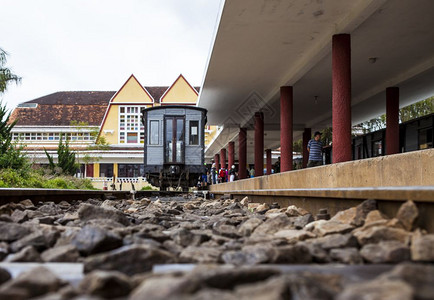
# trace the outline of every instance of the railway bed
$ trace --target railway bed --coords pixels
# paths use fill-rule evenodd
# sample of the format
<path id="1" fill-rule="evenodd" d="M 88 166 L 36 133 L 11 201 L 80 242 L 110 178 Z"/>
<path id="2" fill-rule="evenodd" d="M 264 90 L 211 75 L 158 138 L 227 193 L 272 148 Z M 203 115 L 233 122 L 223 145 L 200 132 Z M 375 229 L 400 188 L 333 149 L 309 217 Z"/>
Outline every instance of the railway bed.
<path id="1" fill-rule="evenodd" d="M 45 191 L 62 199 L 54 201 L 46 199 L 34 201 L 29 190 L 23 196 L 25 200 L 3 205 L 0 223 L 0 282 L 4 271 L 15 277 L 0 285 L 0 299 L 24 299 L 40 296 L 52 290 L 52 295 L 42 299 L 79 298 L 158 299 L 271 299 L 361 299 L 368 295 L 373 299 L 431 299 L 434 292 L 434 257 L 428 249 L 434 246 L 434 235 L 426 233 L 415 221 L 422 212 L 412 201 L 404 202 L 394 218 L 388 219 L 377 210 L 377 202 L 368 199 L 354 208 L 343 211 L 339 219 L 313 221 L 312 215 L 300 206 L 274 207 L 239 199 L 241 195 L 225 196 L 213 195 L 215 199 L 205 199 L 193 194 L 147 192 L 148 197 L 136 196 L 117 200 L 112 191 L 76 191 L 70 195 L 75 197 L 79 194 L 90 200 L 62 202 L 68 191 Z M 67 280 L 66 286 L 60 285 L 59 278 Z"/>

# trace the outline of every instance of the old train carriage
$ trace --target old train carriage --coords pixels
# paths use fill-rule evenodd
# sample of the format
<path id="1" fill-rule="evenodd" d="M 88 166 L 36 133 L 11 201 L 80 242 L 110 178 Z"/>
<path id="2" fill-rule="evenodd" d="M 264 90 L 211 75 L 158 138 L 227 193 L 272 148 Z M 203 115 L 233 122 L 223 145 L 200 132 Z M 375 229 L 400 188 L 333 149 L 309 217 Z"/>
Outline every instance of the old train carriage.
<path id="1" fill-rule="evenodd" d="M 142 109 L 142 115 L 144 127 L 145 142 L 144 149 L 144 170 L 146 178 L 152 185 L 157 186 L 163 191 L 168 187 L 181 187 L 185 190 L 196 184 L 199 176 L 205 172 L 204 159 L 204 130 L 207 119 L 206 118 L 207 111 L 202 108 L 190 106 L 160 106 Z"/>

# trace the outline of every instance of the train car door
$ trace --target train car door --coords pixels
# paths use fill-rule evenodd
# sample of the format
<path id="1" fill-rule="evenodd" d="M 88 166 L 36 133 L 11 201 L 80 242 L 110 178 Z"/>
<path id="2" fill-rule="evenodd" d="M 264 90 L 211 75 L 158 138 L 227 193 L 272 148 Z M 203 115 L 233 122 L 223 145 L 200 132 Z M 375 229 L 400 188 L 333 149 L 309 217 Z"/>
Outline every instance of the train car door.
<path id="1" fill-rule="evenodd" d="M 184 159 L 185 125 L 185 121 L 184 117 L 176 116 L 171 117 L 165 117 L 165 163 L 175 163 L 180 164 L 184 163 Z"/>

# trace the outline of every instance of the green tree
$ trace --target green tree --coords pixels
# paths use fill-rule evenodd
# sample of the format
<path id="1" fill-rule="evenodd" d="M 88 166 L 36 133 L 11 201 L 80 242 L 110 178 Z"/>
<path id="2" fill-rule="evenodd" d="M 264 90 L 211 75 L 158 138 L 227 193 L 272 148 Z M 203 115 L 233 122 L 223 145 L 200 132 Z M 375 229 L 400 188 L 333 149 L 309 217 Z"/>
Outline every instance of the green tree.
<path id="1" fill-rule="evenodd" d="M 8 84 L 13 82 L 18 84 L 21 80 L 21 78 L 14 74 L 12 72 L 9 68 L 6 67 L 7 58 L 7 54 L 4 50 L 0 48 L 0 94 L 4 93 L 6 91 Z"/>
<path id="2" fill-rule="evenodd" d="M 420 101 L 408 106 L 404 107 L 400 109 L 399 114 L 400 122 L 404 122 L 424 116 L 430 114 L 434 112 L 434 96 L 421 101 Z"/>
<path id="3" fill-rule="evenodd" d="M 4 153 L 9 149 L 11 148 L 12 144 L 12 132 L 11 132 L 13 128 L 16 124 L 17 120 L 10 122 L 10 111 L 9 113 L 7 109 L 5 104 L 4 106 L 1 100 L 0 103 L 0 153 Z"/>
<path id="4" fill-rule="evenodd" d="M 399 110 L 399 120 L 401 123 L 424 116 L 429 114 L 434 113 L 434 96 L 404 107 Z M 384 114 L 380 116 L 364 122 L 357 125 L 353 126 L 353 134 L 364 134 L 380 130 L 386 128 L 386 115 Z"/>
<path id="5" fill-rule="evenodd" d="M 19 147 L 12 142 L 12 128 L 17 124 L 17 120 L 10 122 L 10 113 L 0 99 L 0 169 L 12 168 L 17 170 L 26 169 L 29 165 L 28 161 L 23 152 L 23 146 Z M 13 82 L 17 83 L 20 82 L 21 78 L 12 73 L 10 69 L 6 67 L 6 60 L 7 53 L 0 48 L 0 95 L 5 92 L 9 83 Z"/>
<path id="6" fill-rule="evenodd" d="M 44 147 L 44 150 L 49 162 L 49 166 L 53 173 L 59 173 L 72 176 L 75 175 L 78 168 L 76 161 L 76 157 L 74 152 L 69 148 L 69 143 L 66 138 L 65 143 L 63 143 L 61 134 L 60 138 L 57 151 L 58 158 L 58 162 L 54 164 L 54 159 L 47 151 Z"/>
<path id="7" fill-rule="evenodd" d="M 294 142 L 293 143 L 293 151 L 295 152 L 299 152 L 299 153 L 303 152 L 302 139 L 300 139 Z"/>

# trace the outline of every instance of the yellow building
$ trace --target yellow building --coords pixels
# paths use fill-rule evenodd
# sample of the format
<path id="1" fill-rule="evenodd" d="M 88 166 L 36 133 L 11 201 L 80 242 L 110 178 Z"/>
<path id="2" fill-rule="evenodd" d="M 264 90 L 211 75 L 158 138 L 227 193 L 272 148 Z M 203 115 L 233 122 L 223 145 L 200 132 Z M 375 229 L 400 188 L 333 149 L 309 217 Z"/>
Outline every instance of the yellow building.
<path id="1" fill-rule="evenodd" d="M 114 176 L 119 182 L 136 181 L 143 175 L 143 157 L 144 129 L 141 123 L 141 108 L 163 105 L 196 105 L 198 97 L 199 87 L 194 87 L 181 75 L 169 86 L 143 86 L 132 74 L 118 91 L 64 92 L 59 92 L 22 103 L 11 113 L 11 120 L 19 120 L 13 131 L 13 139 L 25 145 L 25 149 L 35 164 L 48 164 L 43 148 L 55 156 L 59 139 L 68 139 L 71 148 L 75 150 L 81 167 L 79 174 L 86 177 L 90 177 L 97 181 L 111 180 Z M 207 127 L 205 140 L 209 141 L 214 128 Z"/>

